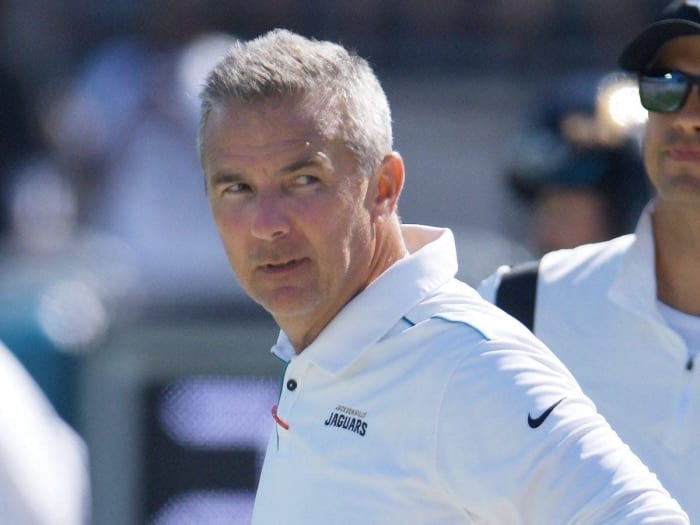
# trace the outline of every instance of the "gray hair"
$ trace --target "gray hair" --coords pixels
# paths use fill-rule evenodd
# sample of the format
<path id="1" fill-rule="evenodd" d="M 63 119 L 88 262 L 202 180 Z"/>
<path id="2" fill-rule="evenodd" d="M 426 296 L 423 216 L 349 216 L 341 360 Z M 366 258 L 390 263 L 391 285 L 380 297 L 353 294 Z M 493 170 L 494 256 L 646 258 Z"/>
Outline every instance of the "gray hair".
<path id="1" fill-rule="evenodd" d="M 338 138 L 346 142 L 364 170 L 371 172 L 379 165 L 386 154 L 392 151 L 393 143 L 390 108 L 387 98 L 374 72 L 366 60 L 334 43 L 309 39 L 286 30 L 276 29 L 248 42 L 236 43 L 208 75 L 200 95 L 201 105 L 198 147 L 201 161 L 204 149 L 203 137 L 209 116 L 214 107 L 231 103 L 250 103 L 267 99 L 299 96 L 305 98 L 312 96 L 325 103 L 322 108 L 328 112 L 336 110 Z"/>

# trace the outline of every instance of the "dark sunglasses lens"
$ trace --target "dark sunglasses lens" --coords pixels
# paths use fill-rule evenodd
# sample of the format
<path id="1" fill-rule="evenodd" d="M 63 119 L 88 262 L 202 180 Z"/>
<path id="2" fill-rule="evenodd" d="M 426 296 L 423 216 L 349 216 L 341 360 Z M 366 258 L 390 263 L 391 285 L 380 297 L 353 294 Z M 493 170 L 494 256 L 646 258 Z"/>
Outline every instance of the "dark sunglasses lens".
<path id="1" fill-rule="evenodd" d="M 668 73 L 660 75 L 644 75 L 640 76 L 639 85 L 640 99 L 644 108 L 650 111 L 664 113 L 668 113 L 676 111 L 680 109 L 684 103 L 689 87 L 689 80 L 685 75 L 677 73 Z"/>

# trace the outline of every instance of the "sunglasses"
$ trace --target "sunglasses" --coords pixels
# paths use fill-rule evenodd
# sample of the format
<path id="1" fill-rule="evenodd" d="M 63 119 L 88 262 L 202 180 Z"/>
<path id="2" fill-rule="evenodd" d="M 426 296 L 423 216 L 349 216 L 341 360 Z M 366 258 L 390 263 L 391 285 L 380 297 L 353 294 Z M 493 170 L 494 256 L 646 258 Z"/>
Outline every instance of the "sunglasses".
<path id="1" fill-rule="evenodd" d="M 678 71 L 645 72 L 639 75 L 639 93 L 642 106 L 649 111 L 661 113 L 671 113 L 680 110 L 686 102 L 693 85 L 700 85 L 700 76 L 694 76 Z"/>

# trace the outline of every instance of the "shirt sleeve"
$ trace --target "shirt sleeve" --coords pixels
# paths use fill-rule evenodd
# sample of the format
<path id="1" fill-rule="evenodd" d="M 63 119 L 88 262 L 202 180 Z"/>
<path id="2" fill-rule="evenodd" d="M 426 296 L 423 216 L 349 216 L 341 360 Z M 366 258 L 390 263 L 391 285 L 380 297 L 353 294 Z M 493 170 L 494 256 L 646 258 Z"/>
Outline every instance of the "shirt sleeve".
<path id="1" fill-rule="evenodd" d="M 504 344 L 484 340 L 478 352 L 470 353 L 455 370 L 447 386 L 439 416 L 436 443 L 437 474 L 445 489 L 477 523 L 556 525 L 567 523 L 639 525 L 654 524 L 680 525 L 689 523 L 686 515 L 649 470 L 619 438 L 580 389 L 570 373 L 550 351 L 534 342 L 532 346 L 519 342 Z"/>

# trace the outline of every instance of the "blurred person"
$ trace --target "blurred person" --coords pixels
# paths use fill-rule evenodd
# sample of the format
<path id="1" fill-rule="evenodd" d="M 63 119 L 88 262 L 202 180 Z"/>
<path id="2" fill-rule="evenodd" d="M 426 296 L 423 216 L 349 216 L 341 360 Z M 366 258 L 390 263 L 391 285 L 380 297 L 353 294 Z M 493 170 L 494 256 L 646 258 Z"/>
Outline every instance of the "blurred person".
<path id="1" fill-rule="evenodd" d="M 0 341 L 0 392 L 5 402 L 0 409 L 0 522 L 10 525 L 82 525 L 89 523 L 90 487 L 87 461 L 87 451 L 82 440 L 56 413 L 37 385 L 9 350 Z"/>
<path id="2" fill-rule="evenodd" d="M 622 68 L 638 75 L 638 92 L 642 103 L 649 112 L 643 145 L 644 167 L 656 194 L 642 213 L 635 232 L 606 242 L 547 253 L 537 263 L 514 268 L 501 267 L 481 285 L 481 294 L 517 315 L 562 359 L 613 427 L 658 477 L 689 514 L 692 523 L 700 523 L 700 499 L 696 498 L 700 468 L 700 378 L 696 364 L 700 343 L 700 135 L 700 101 L 697 84 L 700 73 L 700 2 L 677 0 L 667 5 L 655 22 L 641 31 L 624 49 L 619 60 Z"/>
<path id="3" fill-rule="evenodd" d="M 216 295 L 221 288 L 219 277 L 228 273 L 225 257 L 211 228 L 200 181 L 192 179 L 191 172 L 199 169 L 198 153 L 192 146 L 197 127 L 198 111 L 197 93 L 203 76 L 218 56 L 236 40 L 232 35 L 207 31 L 207 10 L 201 0 L 149 1 L 139 6 L 140 23 L 134 32 L 113 38 L 90 54 L 64 95 L 56 100 L 46 127 L 57 154 L 79 180 L 81 224 L 118 237 L 129 245 L 137 264 L 143 293 L 150 302 L 168 304 L 183 297 L 188 301 Z"/>
<path id="4" fill-rule="evenodd" d="M 538 182 L 537 186 L 527 198 L 531 208 L 528 231 L 528 240 L 534 251 L 540 255 L 557 249 L 570 248 L 584 244 L 608 240 L 624 233 L 629 233 L 632 229 L 627 220 L 631 212 L 638 214 L 642 208 L 640 194 L 646 203 L 650 192 L 641 177 L 643 172 L 641 165 L 630 161 L 629 155 L 638 156 L 637 150 L 627 146 L 615 149 L 599 146 L 591 146 L 571 151 L 556 170 Z"/>
<path id="5" fill-rule="evenodd" d="M 518 135 L 508 145 L 509 160 L 506 167 L 507 183 L 513 194 L 528 208 L 527 242 L 535 254 L 540 255 L 556 249 L 570 248 L 583 244 L 607 240 L 632 230 L 638 216 L 650 195 L 641 164 L 632 126 L 625 128 L 611 119 L 606 104 L 619 104 L 619 98 L 609 98 L 613 90 L 622 91 L 626 84 L 607 75 L 582 71 L 559 78 L 542 94 L 543 102 L 533 126 Z"/>
<path id="6" fill-rule="evenodd" d="M 528 207 L 527 243 L 535 253 L 540 255 L 556 249 L 574 247 L 582 244 L 607 240 L 615 236 L 619 229 L 618 220 L 615 212 L 625 205 L 624 200 L 614 198 L 606 184 L 607 179 L 624 173 L 614 172 L 613 153 L 598 148 L 566 153 L 567 158 L 553 171 L 536 182 L 536 186 L 527 189 L 517 188 L 518 197 L 524 200 Z"/>
<path id="7" fill-rule="evenodd" d="M 201 95 L 200 154 L 212 213 L 233 270 L 245 291 L 269 312 L 282 330 L 272 353 L 286 363 L 278 403 L 271 409 L 276 426 L 270 439 L 257 492 L 253 524 L 352 523 L 359 519 L 373 523 L 494 523 L 507 524 L 618 523 L 688 523 L 684 513 L 641 462 L 622 443 L 554 355 L 519 324 L 479 297 L 474 289 L 454 278 L 457 268 L 455 243 L 450 230 L 419 225 L 402 225 L 396 209 L 405 179 L 401 156 L 393 151 L 390 109 L 384 91 L 367 61 L 336 44 L 307 39 L 284 30 L 275 30 L 251 41 L 235 45 L 209 74 Z"/>

